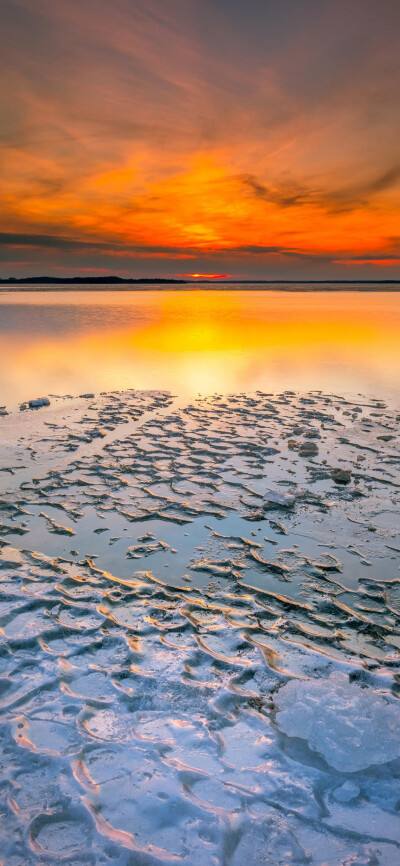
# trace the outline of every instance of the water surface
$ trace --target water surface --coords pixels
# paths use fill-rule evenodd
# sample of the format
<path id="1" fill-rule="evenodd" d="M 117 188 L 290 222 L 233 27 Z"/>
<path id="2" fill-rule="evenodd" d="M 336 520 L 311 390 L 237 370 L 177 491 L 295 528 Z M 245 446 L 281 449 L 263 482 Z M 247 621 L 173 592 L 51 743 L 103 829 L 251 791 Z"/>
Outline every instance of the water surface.
<path id="1" fill-rule="evenodd" d="M 12 405 L 35 395 L 126 388 L 165 388 L 188 398 L 197 393 L 252 391 L 258 388 L 275 392 L 287 388 L 297 390 L 318 389 L 346 393 L 367 393 L 397 399 L 400 376 L 400 293 L 381 291 L 283 291 L 248 288 L 233 290 L 175 289 L 54 291 L 0 292 L 0 402 Z"/>

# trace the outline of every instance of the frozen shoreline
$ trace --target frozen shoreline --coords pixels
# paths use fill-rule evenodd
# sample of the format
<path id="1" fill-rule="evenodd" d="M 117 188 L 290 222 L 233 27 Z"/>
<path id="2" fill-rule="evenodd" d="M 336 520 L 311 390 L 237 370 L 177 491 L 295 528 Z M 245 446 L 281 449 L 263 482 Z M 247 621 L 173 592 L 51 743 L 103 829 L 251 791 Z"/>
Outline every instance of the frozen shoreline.
<path id="1" fill-rule="evenodd" d="M 352 400 L 320 393 L 242 394 L 195 400 L 186 406 L 165 392 L 126 391 L 76 399 L 52 399 L 51 407 L 0 418 L 0 617 L 2 653 L 1 732 L 4 750 L 2 804 L 5 821 L 0 837 L 5 866 L 51 862 L 120 864 L 180 862 L 189 866 L 260 866 L 265 863 L 392 866 L 399 856 L 398 777 L 400 766 L 398 671 L 400 643 L 399 415 L 377 399 Z M 309 701 L 315 701 L 319 714 L 316 729 L 305 715 Z"/>

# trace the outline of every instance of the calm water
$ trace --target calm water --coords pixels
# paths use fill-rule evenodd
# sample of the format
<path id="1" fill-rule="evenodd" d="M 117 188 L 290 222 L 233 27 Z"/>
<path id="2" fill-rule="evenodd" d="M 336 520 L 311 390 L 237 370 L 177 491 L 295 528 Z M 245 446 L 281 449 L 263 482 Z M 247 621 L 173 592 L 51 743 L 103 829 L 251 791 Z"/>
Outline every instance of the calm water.
<path id="1" fill-rule="evenodd" d="M 350 393 L 363 392 L 398 400 L 400 388 L 400 292 L 283 292 L 250 288 L 236 291 L 195 289 L 128 291 L 21 291 L 0 293 L 0 402 L 12 406 L 17 402 L 38 395 L 125 388 L 164 388 L 185 396 L 195 393 L 232 392 L 253 390 L 318 389 Z"/>

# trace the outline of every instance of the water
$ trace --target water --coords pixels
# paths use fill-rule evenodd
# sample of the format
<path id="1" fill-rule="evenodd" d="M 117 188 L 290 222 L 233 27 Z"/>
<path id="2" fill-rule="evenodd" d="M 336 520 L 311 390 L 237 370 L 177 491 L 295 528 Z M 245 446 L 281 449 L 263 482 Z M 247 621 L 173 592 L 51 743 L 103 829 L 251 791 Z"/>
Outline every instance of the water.
<path id="1" fill-rule="evenodd" d="M 369 393 L 396 400 L 399 395 L 400 369 L 400 293 L 390 292 L 331 291 L 283 292 L 255 289 L 219 290 L 214 287 L 212 291 L 194 289 L 114 291 L 70 291 L 0 292 L 0 402 L 11 405 L 36 395 L 51 393 L 78 393 L 83 390 L 97 391 L 124 388 L 163 388 L 186 397 L 199 393 L 250 391 L 258 388 L 274 391 L 290 388 L 297 390 L 319 389 L 347 393 Z"/>
<path id="2" fill-rule="evenodd" d="M 167 291 L 1 295 L 2 399 L 10 411 L 0 418 L 0 857 L 1 866 L 168 866 L 393 866 L 400 857 L 398 782 L 400 771 L 400 578 L 398 384 L 399 295 L 387 294 Z M 19 411 L 19 400 L 56 392 L 47 408 Z"/>

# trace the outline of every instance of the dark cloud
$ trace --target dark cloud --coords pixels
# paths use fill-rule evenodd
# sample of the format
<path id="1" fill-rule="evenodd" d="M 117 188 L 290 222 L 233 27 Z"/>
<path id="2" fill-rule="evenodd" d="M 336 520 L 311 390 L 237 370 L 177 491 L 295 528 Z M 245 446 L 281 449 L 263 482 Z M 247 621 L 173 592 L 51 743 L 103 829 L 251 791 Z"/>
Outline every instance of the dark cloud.
<path id="1" fill-rule="evenodd" d="M 253 194 L 258 198 L 285 208 L 299 205 L 311 202 L 313 195 L 312 191 L 302 188 L 296 184 L 284 183 L 277 187 L 270 187 L 258 180 L 254 175 L 248 174 L 244 174 L 239 177 L 242 182 L 249 190 Z"/>
<path id="2" fill-rule="evenodd" d="M 240 180 L 250 192 L 257 198 L 284 208 L 296 207 L 313 204 L 323 208 L 329 212 L 353 210 L 366 205 L 378 195 L 397 186 L 400 180 L 400 164 L 391 167 L 375 176 L 360 183 L 337 189 L 325 189 L 309 186 L 303 186 L 299 183 L 287 181 L 273 187 L 265 184 L 252 174 L 244 174 L 240 176 Z"/>
<path id="3" fill-rule="evenodd" d="M 323 208 L 328 211 L 354 210 L 369 203 L 376 195 L 397 186 L 400 180 L 400 164 L 392 166 L 369 180 L 338 189 L 323 189 L 311 186 L 307 187 L 293 181 L 285 181 L 277 186 L 269 186 L 261 182 L 258 178 L 251 174 L 244 174 L 240 176 L 240 180 L 255 197 L 284 208 L 295 207 L 313 204 Z"/>
<path id="4" fill-rule="evenodd" d="M 71 239 L 54 235 L 38 234 L 30 234 L 6 232 L 0 232 L 0 245 L 12 247 L 35 247 L 60 250 L 101 249 L 108 249 L 113 250 L 117 245 L 105 243 Z"/>
<path id="5" fill-rule="evenodd" d="M 79 240 L 55 235 L 0 232 L 0 247 L 7 248 L 11 251 L 15 248 L 24 247 L 52 250 L 64 253 L 100 252 L 125 256 L 130 255 L 149 256 L 182 257 L 186 258 L 199 257 L 199 251 L 197 247 L 185 247 L 161 245 L 138 245 L 120 244 L 98 241 Z M 308 260 L 331 261 L 332 257 L 318 254 L 314 254 L 278 245 L 252 245 L 244 244 L 231 247 L 227 250 L 208 250 L 206 256 L 217 259 L 228 255 L 232 257 L 241 256 L 278 256 Z M 112 258 L 110 254 L 110 263 Z"/>
<path id="6" fill-rule="evenodd" d="M 354 186 L 350 185 L 346 188 L 330 191 L 326 194 L 326 205 L 328 210 L 349 210 L 364 206 L 373 200 L 378 195 L 397 186 L 400 179 L 400 163 L 387 169 L 363 183 L 355 184 Z"/>

